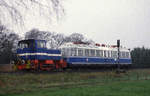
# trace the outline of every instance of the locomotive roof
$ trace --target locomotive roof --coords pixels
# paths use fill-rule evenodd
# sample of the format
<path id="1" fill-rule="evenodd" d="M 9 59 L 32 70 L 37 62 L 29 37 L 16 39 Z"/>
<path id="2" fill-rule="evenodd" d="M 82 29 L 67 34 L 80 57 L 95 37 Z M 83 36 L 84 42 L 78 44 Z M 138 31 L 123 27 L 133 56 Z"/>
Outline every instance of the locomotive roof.
<path id="1" fill-rule="evenodd" d="M 36 41 L 40 41 L 47 42 L 45 40 L 41 40 L 31 39 L 25 39 L 27 40 L 22 40 L 18 42 L 31 42 Z"/>

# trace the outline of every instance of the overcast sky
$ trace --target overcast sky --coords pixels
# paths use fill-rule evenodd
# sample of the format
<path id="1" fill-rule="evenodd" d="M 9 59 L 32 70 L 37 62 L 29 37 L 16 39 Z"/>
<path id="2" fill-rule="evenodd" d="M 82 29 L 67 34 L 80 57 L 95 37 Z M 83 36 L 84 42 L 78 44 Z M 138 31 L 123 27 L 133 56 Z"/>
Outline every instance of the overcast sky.
<path id="1" fill-rule="evenodd" d="M 27 30 L 34 27 L 44 30 L 54 31 L 68 35 L 75 32 L 80 33 L 84 35 L 88 38 L 92 39 L 96 42 L 101 43 L 111 44 L 115 44 L 117 39 L 120 39 L 122 45 L 127 47 L 132 48 L 139 46 L 143 46 L 150 47 L 150 0 L 65 0 L 64 6 L 65 8 L 66 14 L 64 18 L 60 21 L 59 20 L 58 24 L 53 23 L 53 26 L 50 26 L 46 20 L 42 19 L 33 19 L 28 21 L 27 24 Z"/>

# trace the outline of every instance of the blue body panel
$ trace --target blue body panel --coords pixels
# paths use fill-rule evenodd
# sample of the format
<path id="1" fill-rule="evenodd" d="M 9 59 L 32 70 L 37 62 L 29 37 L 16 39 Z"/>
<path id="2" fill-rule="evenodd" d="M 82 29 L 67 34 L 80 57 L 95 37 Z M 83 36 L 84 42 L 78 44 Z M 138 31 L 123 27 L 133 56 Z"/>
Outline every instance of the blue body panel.
<path id="1" fill-rule="evenodd" d="M 117 64 L 117 60 L 116 62 L 113 58 L 107 58 L 93 57 L 79 57 L 75 56 L 77 57 L 65 57 L 65 61 L 66 60 L 68 64 Z M 131 59 L 123 59 L 123 58 L 119 60 L 119 63 L 122 64 L 131 64 Z"/>
<path id="2" fill-rule="evenodd" d="M 58 55 L 56 54 L 61 55 L 61 51 L 59 50 L 52 50 L 38 51 L 27 51 L 19 49 L 17 51 L 17 54 L 27 54 L 29 55 L 22 56 L 20 56 L 21 59 L 28 60 L 60 60 L 61 58 L 61 56 L 53 56 L 53 54 Z M 37 53 L 42 53 L 40 54 L 42 55 L 37 55 L 36 56 L 36 52 Z M 35 55 L 31 55 L 29 54 L 35 54 Z M 42 54 L 46 54 L 44 55 L 43 56 Z"/>
<path id="3" fill-rule="evenodd" d="M 61 51 L 60 50 L 56 50 L 44 48 L 38 48 L 37 46 L 37 42 L 42 41 L 43 42 L 47 42 L 43 40 L 32 40 L 34 41 L 30 40 L 31 44 L 29 48 L 22 48 L 24 49 L 19 48 L 17 49 L 17 53 L 21 59 L 26 60 L 60 60 L 61 58 Z"/>

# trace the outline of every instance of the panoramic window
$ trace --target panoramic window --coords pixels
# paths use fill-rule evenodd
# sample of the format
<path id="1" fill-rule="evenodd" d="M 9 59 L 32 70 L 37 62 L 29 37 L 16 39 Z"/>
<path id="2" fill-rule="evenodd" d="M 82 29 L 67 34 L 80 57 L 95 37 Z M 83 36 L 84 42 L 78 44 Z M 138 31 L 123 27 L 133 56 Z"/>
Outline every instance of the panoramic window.
<path id="1" fill-rule="evenodd" d="M 104 51 L 104 57 L 107 57 L 107 51 Z"/>
<path id="2" fill-rule="evenodd" d="M 113 58 L 117 58 L 117 51 L 112 51 L 112 56 Z"/>
<path id="3" fill-rule="evenodd" d="M 100 57 L 100 50 L 96 50 L 96 56 L 99 57 Z"/>
<path id="4" fill-rule="evenodd" d="M 85 56 L 89 56 L 89 49 L 85 49 Z"/>
<path id="5" fill-rule="evenodd" d="M 92 49 L 91 52 L 91 56 L 95 56 L 95 50 Z"/>
<path id="6" fill-rule="evenodd" d="M 110 51 L 107 51 L 108 57 L 110 57 L 111 53 L 110 55 Z"/>
<path id="7" fill-rule="evenodd" d="M 83 56 L 83 49 L 78 49 L 78 56 Z"/>
<path id="8" fill-rule="evenodd" d="M 71 49 L 69 48 L 63 48 L 62 51 L 62 55 L 65 56 L 71 56 Z"/>
<path id="9" fill-rule="evenodd" d="M 77 49 L 75 48 L 71 48 L 71 56 L 77 56 Z"/>
<path id="10" fill-rule="evenodd" d="M 100 57 L 103 57 L 103 50 L 100 50 Z"/>

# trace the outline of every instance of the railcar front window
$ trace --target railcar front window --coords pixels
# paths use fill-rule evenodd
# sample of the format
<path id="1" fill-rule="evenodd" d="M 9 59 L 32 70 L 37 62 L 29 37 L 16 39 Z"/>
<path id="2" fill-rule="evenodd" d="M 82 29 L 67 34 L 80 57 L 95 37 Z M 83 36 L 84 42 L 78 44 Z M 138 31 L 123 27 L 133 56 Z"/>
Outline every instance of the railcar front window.
<path id="1" fill-rule="evenodd" d="M 130 58 L 129 52 L 124 53 L 126 54 L 126 58 Z"/>
<path id="2" fill-rule="evenodd" d="M 122 58 L 127 58 L 126 55 L 126 53 L 124 52 L 122 52 Z"/>

